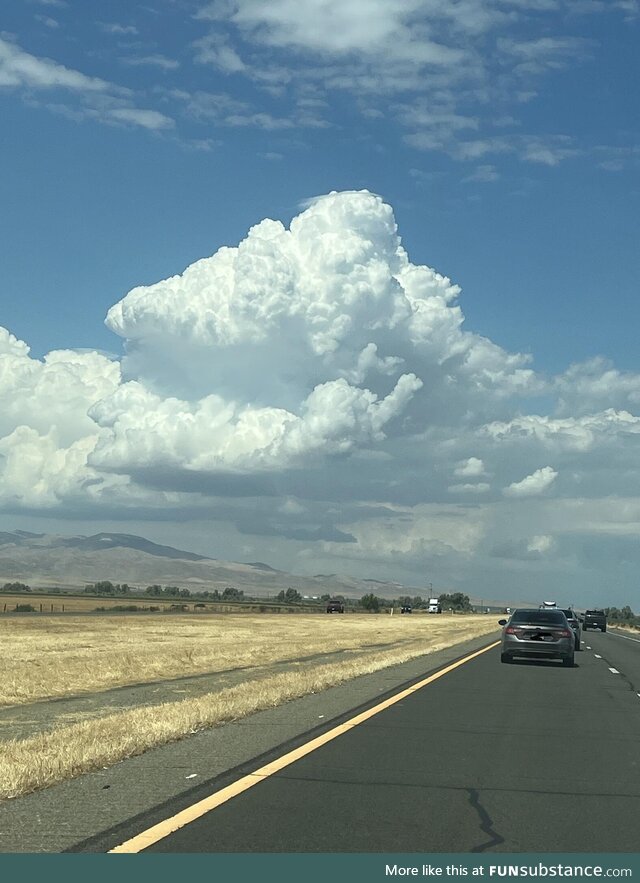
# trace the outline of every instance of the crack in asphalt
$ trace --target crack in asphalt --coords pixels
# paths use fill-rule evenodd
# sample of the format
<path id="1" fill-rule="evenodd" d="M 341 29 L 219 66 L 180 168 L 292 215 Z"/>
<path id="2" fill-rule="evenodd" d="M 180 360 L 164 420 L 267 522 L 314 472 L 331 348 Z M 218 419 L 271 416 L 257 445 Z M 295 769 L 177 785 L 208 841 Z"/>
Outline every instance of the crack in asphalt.
<path id="1" fill-rule="evenodd" d="M 617 668 L 617 666 L 605 656 L 601 654 L 602 661 L 606 663 L 608 667 L 616 669 L 617 676 L 623 681 L 630 691 L 636 694 L 640 691 L 640 686 L 635 686 L 626 673 Z"/>
<path id="2" fill-rule="evenodd" d="M 366 787 L 376 787 L 381 786 L 427 790 L 431 789 L 441 791 L 464 792 L 468 794 L 480 793 L 466 785 L 453 785 L 428 782 L 409 782 L 386 780 L 367 781 L 345 776 L 341 778 L 329 777 L 323 774 L 296 774 L 282 770 L 269 778 L 318 784 L 351 785 Z M 640 796 L 640 790 L 631 790 L 627 792 L 615 791 L 576 791 L 575 787 L 565 790 L 558 789 L 552 790 L 529 787 L 509 787 L 488 785 L 483 789 L 498 794 L 532 795 L 539 796 L 551 797 L 592 798 L 600 799 L 635 797 Z"/>
<path id="3" fill-rule="evenodd" d="M 470 788 L 466 789 L 469 796 L 469 804 L 477 813 L 479 817 L 481 831 L 488 835 L 491 839 L 470 849 L 470 853 L 478 853 L 483 852 L 488 849 L 500 845 L 506 840 L 493 829 L 493 821 L 485 807 L 480 803 L 480 793 L 475 789 Z"/>

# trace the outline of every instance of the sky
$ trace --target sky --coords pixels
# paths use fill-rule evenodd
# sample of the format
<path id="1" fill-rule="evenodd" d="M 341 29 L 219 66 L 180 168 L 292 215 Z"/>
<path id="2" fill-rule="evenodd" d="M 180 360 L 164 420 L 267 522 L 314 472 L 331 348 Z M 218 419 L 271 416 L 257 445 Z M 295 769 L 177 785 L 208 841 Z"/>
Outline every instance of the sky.
<path id="1" fill-rule="evenodd" d="M 0 18 L 0 261 L 0 528 L 67 534 L 119 530 L 214 557 L 264 563 L 300 574 L 337 573 L 514 601 L 553 597 L 563 604 L 640 607 L 640 431 L 638 106 L 640 3 L 634 0 L 130 0 L 5 0 Z"/>

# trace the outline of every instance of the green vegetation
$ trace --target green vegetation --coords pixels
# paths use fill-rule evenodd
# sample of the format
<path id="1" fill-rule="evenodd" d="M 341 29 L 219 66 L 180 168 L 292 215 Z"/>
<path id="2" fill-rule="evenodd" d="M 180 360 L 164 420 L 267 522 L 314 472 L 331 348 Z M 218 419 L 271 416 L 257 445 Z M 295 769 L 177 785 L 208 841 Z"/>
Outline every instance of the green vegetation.
<path id="1" fill-rule="evenodd" d="M 439 597 L 439 602 L 443 610 L 447 610 L 451 609 L 457 612 L 472 612 L 472 608 L 469 597 L 465 594 L 458 592 L 457 593 L 447 594 L 441 594 Z"/>
<path id="2" fill-rule="evenodd" d="M 380 612 L 381 606 L 381 601 L 378 597 L 373 594 L 365 594 L 360 600 L 359 605 L 370 612 L 376 613 Z"/>
<path id="3" fill-rule="evenodd" d="M 29 593 L 32 591 L 30 586 L 20 582 L 14 582 L 12 583 L 5 583 L 0 590 L 0 592 L 10 593 L 14 594 L 19 593 Z"/>
<path id="4" fill-rule="evenodd" d="M 302 595 L 296 590 L 290 587 L 285 590 L 280 591 L 276 597 L 277 600 L 282 601 L 286 603 L 299 603 L 303 601 Z"/>
<path id="5" fill-rule="evenodd" d="M 627 604 L 626 606 L 621 609 L 614 607 L 603 608 L 609 623 L 617 623 L 623 625 L 628 625 L 640 627 L 640 615 L 635 614 Z"/>
<path id="6" fill-rule="evenodd" d="M 429 597 L 436 597 L 436 592 L 430 592 L 428 597 L 403 595 L 396 598 L 384 598 L 371 593 L 364 594 L 359 600 L 346 598 L 339 594 L 305 597 L 297 589 L 289 587 L 266 599 L 262 596 L 245 594 L 244 590 L 229 585 L 221 590 L 194 590 L 172 585 L 151 584 L 143 588 L 124 583 L 115 583 L 109 580 L 101 580 L 85 585 L 84 595 L 108 598 L 125 598 L 131 602 L 161 600 L 200 602 L 197 609 L 203 610 L 202 602 L 219 602 L 237 604 L 247 609 L 260 603 L 260 610 L 282 609 L 281 605 L 285 605 L 290 609 L 323 610 L 329 598 L 340 598 L 348 611 L 367 611 L 373 613 L 389 612 L 400 607 L 411 607 L 414 611 L 427 610 L 429 605 Z M 5 583 L 0 591 L 9 594 L 14 593 L 61 594 L 70 597 L 82 597 L 82 592 L 54 587 L 32 590 L 30 586 L 19 582 Z M 467 595 L 458 592 L 439 594 L 439 600 L 443 610 L 458 613 L 475 612 Z M 633 621 L 634 616 L 627 607 L 617 613 L 623 621 Z M 148 609 L 145 604 L 137 609 Z M 133 606 L 119 608 L 132 610 Z"/>

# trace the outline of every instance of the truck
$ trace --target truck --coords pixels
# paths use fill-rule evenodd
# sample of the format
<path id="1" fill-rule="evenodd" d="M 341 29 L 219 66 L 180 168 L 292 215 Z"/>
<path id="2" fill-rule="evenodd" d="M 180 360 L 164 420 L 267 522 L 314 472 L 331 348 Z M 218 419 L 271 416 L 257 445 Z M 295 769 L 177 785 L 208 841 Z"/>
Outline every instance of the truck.
<path id="1" fill-rule="evenodd" d="M 338 598 L 328 599 L 326 609 L 326 613 L 344 613 L 344 602 Z"/>
<path id="2" fill-rule="evenodd" d="M 438 598 L 430 598 L 429 600 L 428 613 L 432 614 L 442 614 L 442 608 Z"/>
<path id="3" fill-rule="evenodd" d="M 607 620 L 605 612 L 602 610 L 586 610 L 583 619 L 582 627 L 584 631 L 597 628 L 604 632 L 607 630 Z"/>

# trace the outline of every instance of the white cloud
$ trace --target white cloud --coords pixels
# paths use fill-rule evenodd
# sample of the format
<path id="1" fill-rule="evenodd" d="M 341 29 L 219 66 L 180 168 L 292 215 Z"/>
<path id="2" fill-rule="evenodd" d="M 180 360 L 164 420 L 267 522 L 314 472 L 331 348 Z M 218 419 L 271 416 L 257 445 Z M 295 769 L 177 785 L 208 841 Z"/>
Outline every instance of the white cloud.
<path id="1" fill-rule="evenodd" d="M 196 51 L 194 58 L 197 63 L 211 65 L 226 73 L 237 73 L 246 71 L 247 67 L 235 49 L 231 46 L 226 38 L 218 32 L 214 32 L 193 42 Z"/>
<path id="2" fill-rule="evenodd" d="M 57 20 L 52 18 L 48 16 L 39 15 L 35 15 L 35 19 L 43 24 L 50 29 L 53 30 L 59 29 L 60 24 Z"/>
<path id="3" fill-rule="evenodd" d="M 539 495 L 549 488 L 553 483 L 557 477 L 558 473 L 551 467 L 547 466 L 537 470 L 520 481 L 513 483 L 503 490 L 504 496 L 517 497 L 526 497 Z"/>
<path id="4" fill-rule="evenodd" d="M 610 361 L 600 357 L 596 357 L 585 362 L 571 365 L 564 373 L 555 379 L 555 390 L 558 396 L 558 413 L 568 413 L 573 415 L 591 413 L 602 408 L 622 410 L 631 409 L 640 405 L 640 374 L 618 371 Z"/>
<path id="5" fill-rule="evenodd" d="M 52 111 L 66 116 L 71 119 L 95 119 L 108 124 L 126 124 L 152 130 L 169 129 L 174 126 L 174 121 L 166 115 L 156 110 L 138 108 L 133 103 L 130 90 L 96 77 L 91 77 L 46 58 L 39 58 L 26 52 L 16 44 L 0 37 L 0 87 L 33 91 L 37 93 L 62 90 L 76 98 L 79 103 L 73 104 L 49 101 L 45 106 Z M 38 100 L 31 97 L 30 102 L 38 107 Z"/>
<path id="6" fill-rule="evenodd" d="M 491 183 L 501 178 L 494 165 L 489 164 L 478 165 L 473 173 L 463 178 L 463 182 Z"/>
<path id="7" fill-rule="evenodd" d="M 99 515 L 106 511 L 209 518 L 226 523 L 226 532 L 254 538 L 262 558 L 272 549 L 293 562 L 303 542 L 312 568 L 320 560 L 361 573 L 373 566 L 386 576 L 429 573 L 471 590 L 479 574 L 492 585 L 525 575 L 529 563 L 581 580 L 598 570 L 588 560 L 594 536 L 624 545 L 640 535 L 638 378 L 598 359 L 549 379 L 537 376 L 529 359 L 464 329 L 459 287 L 430 267 L 413 264 L 402 245 L 391 206 L 365 190 L 311 198 L 288 226 L 269 218 L 255 225 L 236 247 L 224 247 L 164 281 L 134 289 L 108 311 L 107 326 L 127 343 L 122 363 L 95 352 L 56 351 L 41 360 L 30 358 L 28 347 L 4 330 L 0 334 L 0 508 L 12 513 L 21 510 Z M 551 413 L 527 413 L 537 394 Z"/>
<path id="8" fill-rule="evenodd" d="M 496 558 L 509 559 L 516 561 L 540 561 L 551 554 L 556 548 L 556 542 L 553 536 L 542 534 L 526 538 L 511 538 L 496 542 L 491 549 L 491 556 Z"/>
<path id="9" fill-rule="evenodd" d="M 242 28 L 253 33 L 258 40 L 272 46 L 288 46 L 329 53 L 372 52 L 388 51 L 425 62 L 440 63 L 450 54 L 457 57 L 458 53 L 437 44 L 425 37 L 417 40 L 407 25 L 409 19 L 419 8 L 418 0 L 404 0 L 391 4 L 381 0 L 312 0 L 300 5 L 289 0 L 272 0 L 268 3 L 255 3 L 239 0 L 224 7 L 216 2 L 204 7 L 199 18 L 217 20 L 226 17 Z"/>
<path id="10" fill-rule="evenodd" d="M 527 545 L 527 551 L 532 552 L 536 552 L 543 554 L 551 550 L 554 545 L 554 541 L 552 537 L 547 535 L 539 535 L 531 538 Z"/>
<path id="11" fill-rule="evenodd" d="M 59 88 L 82 92 L 106 92 L 114 88 L 101 78 L 87 76 L 78 71 L 70 69 L 50 59 L 37 57 L 22 50 L 18 45 L 0 37 L 0 87 L 19 87 L 24 86 L 36 89 L 52 89 Z"/>
<path id="12" fill-rule="evenodd" d="M 159 130 L 173 128 L 175 124 L 173 120 L 165 115 L 157 111 L 130 107 L 118 107 L 107 110 L 105 115 L 110 119 L 120 122 L 136 125 L 151 130 Z"/>
<path id="13" fill-rule="evenodd" d="M 160 54 L 142 56 L 133 56 L 121 59 L 126 64 L 132 66 L 146 66 L 157 67 L 166 70 L 174 70 L 180 67 L 180 63 L 176 60 L 172 59 Z"/>
<path id="14" fill-rule="evenodd" d="M 30 359 L 28 346 L 0 327 L 0 501 L 6 505 L 49 507 L 73 497 L 83 497 L 87 491 L 93 496 L 105 482 L 86 465 L 87 456 L 94 446 L 99 432 L 95 423 L 86 413 L 97 400 L 115 391 L 120 381 L 119 364 L 96 353 L 79 353 L 64 350 L 51 352 L 41 361 Z M 126 483 L 117 479 L 109 484 Z"/>
<path id="15" fill-rule="evenodd" d="M 450 485 L 448 488 L 449 493 L 464 494 L 466 495 L 471 494 L 482 494 L 488 492 L 490 489 L 490 485 L 485 482 L 479 482 L 477 483 L 466 483 Z"/>
<path id="16" fill-rule="evenodd" d="M 97 424 L 110 430 L 99 439 L 90 460 L 93 466 L 111 471 L 130 471 L 155 465 L 182 470 L 209 472 L 224 470 L 252 471 L 275 470 L 302 466 L 313 456 L 349 453 L 354 447 L 382 439 L 385 425 L 401 412 L 421 383 L 414 375 L 402 375 L 390 395 L 380 400 L 367 389 L 356 389 L 342 379 L 320 385 L 300 404 L 300 416 L 280 408 L 240 408 L 213 395 L 192 404 L 174 398 L 162 399 L 133 382 L 124 385 L 113 395 L 93 407 L 89 413 Z"/>
<path id="17" fill-rule="evenodd" d="M 497 44 L 499 50 L 519 60 L 515 71 L 522 73 L 538 73 L 547 69 L 557 69 L 565 67 L 571 59 L 584 58 L 590 48 L 594 45 L 593 41 L 582 38 L 570 37 L 552 37 L 546 36 L 528 40 L 518 40 L 510 37 L 498 39 Z"/>
<path id="18" fill-rule="evenodd" d="M 475 457 L 471 457 L 463 461 L 459 462 L 454 470 L 454 475 L 461 477 L 481 477 L 486 475 L 483 460 Z"/>
<path id="19" fill-rule="evenodd" d="M 138 35 L 138 29 L 132 25 L 124 25 L 117 23 L 109 23 L 99 22 L 99 27 L 105 32 L 111 34 L 120 36 L 127 35 Z"/>
<path id="20" fill-rule="evenodd" d="M 504 0 L 462 0 L 458 2 L 407 0 L 308 0 L 304 3 L 281 0 L 216 0 L 202 5 L 195 18 L 211 24 L 210 31 L 193 43 L 196 62 L 212 65 L 226 74 L 243 75 L 272 94 L 288 98 L 295 104 L 308 88 L 316 89 L 316 97 L 331 104 L 331 91 L 349 91 L 363 116 L 384 118 L 403 129 L 406 143 L 419 150 L 443 151 L 460 160 L 476 160 L 489 154 L 512 154 L 524 162 L 550 167 L 590 151 L 560 132 L 541 135 L 535 131 L 519 137 L 496 135 L 496 127 L 518 126 L 518 108 L 540 93 L 544 80 L 584 61 L 598 49 L 597 41 L 567 31 L 567 22 L 577 23 L 577 5 L 551 0 Z M 612 11 L 628 15 L 638 0 L 619 0 L 619 4 L 592 4 L 591 12 L 601 15 Z M 464 180 L 488 182 L 496 180 L 498 172 L 486 163 Z M 479 132 L 476 138 L 468 138 L 470 129 Z"/>
<path id="21" fill-rule="evenodd" d="M 118 365 L 95 353 L 50 353 L 42 363 L 30 359 L 25 345 L 5 335 L 7 403 L 0 417 L 0 426 L 13 455 L 11 474 L 15 476 L 18 440 L 31 449 L 39 443 L 50 457 L 52 444 L 66 463 L 81 455 L 85 470 L 74 494 L 88 477 L 92 483 L 120 477 L 131 495 L 131 475 L 140 484 L 147 472 L 165 469 L 175 474 L 174 490 L 192 474 L 281 472 L 360 452 L 372 454 L 369 468 L 392 468 L 394 457 L 378 449 L 381 444 L 424 429 L 440 417 L 469 414 L 469 392 L 484 409 L 534 387 L 537 381 L 521 356 L 506 353 L 486 339 L 461 330 L 462 314 L 455 302 L 460 289 L 430 268 L 412 265 L 400 243 L 392 210 L 382 199 L 365 191 L 338 193 L 316 199 L 285 228 L 279 221 L 265 220 L 253 227 L 237 248 L 224 248 L 188 268 L 184 273 L 151 286 L 134 289 L 108 312 L 107 325 L 129 342 L 122 383 Z M 464 475 L 480 476 L 484 464 L 476 457 L 458 466 Z M 16 402 L 30 402 L 28 412 L 21 411 Z M 18 397 L 16 383 L 28 385 Z M 13 498 L 20 499 L 12 478 Z"/>
<path id="22" fill-rule="evenodd" d="M 602 448 L 609 440 L 618 441 L 621 435 L 636 435 L 640 433 L 640 418 L 626 411 L 608 410 L 579 417 L 554 418 L 535 414 L 516 417 L 509 421 L 495 421 L 481 428 L 479 434 L 499 441 L 503 450 L 506 445 L 535 447 L 542 450 L 562 452 L 587 452 L 595 448 Z"/>

